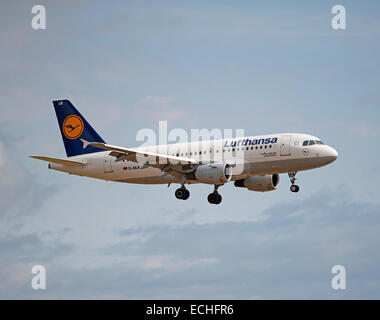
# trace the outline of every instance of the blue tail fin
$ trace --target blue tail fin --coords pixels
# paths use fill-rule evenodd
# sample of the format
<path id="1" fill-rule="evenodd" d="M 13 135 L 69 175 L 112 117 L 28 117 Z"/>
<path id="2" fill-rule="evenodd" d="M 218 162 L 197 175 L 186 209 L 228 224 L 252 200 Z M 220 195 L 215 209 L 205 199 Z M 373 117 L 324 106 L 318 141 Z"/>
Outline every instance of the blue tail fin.
<path id="1" fill-rule="evenodd" d="M 72 104 L 69 100 L 59 100 L 53 102 L 59 125 L 67 156 L 68 157 L 96 152 L 104 151 L 105 150 L 89 146 L 85 149 L 83 149 L 83 144 L 80 138 L 92 142 L 100 142 L 105 143 L 104 141 L 97 133 L 80 113 Z"/>

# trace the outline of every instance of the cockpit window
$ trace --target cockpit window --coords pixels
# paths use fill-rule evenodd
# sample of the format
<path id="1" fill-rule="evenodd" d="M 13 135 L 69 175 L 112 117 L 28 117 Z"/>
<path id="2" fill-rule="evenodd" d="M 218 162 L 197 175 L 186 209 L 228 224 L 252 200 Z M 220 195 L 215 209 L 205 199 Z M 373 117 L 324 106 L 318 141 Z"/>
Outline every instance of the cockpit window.
<path id="1" fill-rule="evenodd" d="M 303 142 L 303 146 L 308 146 L 317 144 L 321 145 L 325 145 L 324 144 L 322 141 L 318 140 L 306 140 Z"/>

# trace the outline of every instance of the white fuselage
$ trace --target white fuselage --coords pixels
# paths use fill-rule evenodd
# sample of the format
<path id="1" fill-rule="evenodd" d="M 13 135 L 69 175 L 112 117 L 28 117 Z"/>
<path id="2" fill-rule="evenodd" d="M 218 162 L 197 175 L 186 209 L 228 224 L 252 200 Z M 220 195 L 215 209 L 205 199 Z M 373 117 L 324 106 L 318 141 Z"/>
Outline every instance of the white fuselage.
<path id="1" fill-rule="evenodd" d="M 316 144 L 308 146 L 303 145 L 304 141 L 320 139 L 306 134 L 290 134 L 276 134 L 217 140 L 142 147 L 133 149 L 145 152 L 152 152 L 197 160 L 202 164 L 213 163 L 228 163 L 232 165 L 232 181 L 258 175 L 294 172 L 317 168 L 329 164 L 337 158 L 338 154 L 332 147 L 322 144 Z M 49 168 L 73 174 L 105 180 L 130 183 L 154 184 L 175 183 L 181 183 L 181 176 L 185 173 L 173 171 L 169 174 L 157 167 L 147 166 L 142 163 L 127 161 L 117 161 L 115 157 L 110 155 L 110 151 L 105 151 L 70 157 L 69 159 L 84 163 L 84 166 L 70 166 L 54 163 L 49 163 Z M 189 178 L 185 183 L 196 183 L 199 181 Z M 191 171 L 191 164 L 188 169 Z"/>

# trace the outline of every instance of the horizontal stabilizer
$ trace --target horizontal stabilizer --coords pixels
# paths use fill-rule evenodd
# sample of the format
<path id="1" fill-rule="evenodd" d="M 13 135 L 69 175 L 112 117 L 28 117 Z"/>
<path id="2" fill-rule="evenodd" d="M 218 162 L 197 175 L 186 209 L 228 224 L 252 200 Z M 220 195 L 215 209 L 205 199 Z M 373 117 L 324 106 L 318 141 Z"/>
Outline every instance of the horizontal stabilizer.
<path id="1" fill-rule="evenodd" d="M 76 161 L 68 160 L 64 159 L 54 158 L 42 156 L 30 156 L 28 157 L 32 158 L 48 162 L 60 164 L 68 166 L 82 166 L 86 164 L 87 163 Z"/>

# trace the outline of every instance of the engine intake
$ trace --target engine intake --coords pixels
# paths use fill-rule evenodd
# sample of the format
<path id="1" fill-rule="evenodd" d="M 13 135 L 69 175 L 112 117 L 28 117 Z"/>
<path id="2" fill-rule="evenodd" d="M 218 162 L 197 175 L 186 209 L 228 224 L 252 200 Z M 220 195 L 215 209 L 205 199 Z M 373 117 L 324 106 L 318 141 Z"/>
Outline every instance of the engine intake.
<path id="1" fill-rule="evenodd" d="M 252 176 L 247 178 L 247 179 L 236 180 L 234 184 L 237 187 L 244 187 L 248 189 L 248 190 L 262 192 L 271 191 L 276 190 L 279 184 L 279 176 L 278 174 L 274 174 L 272 175 Z"/>
<path id="2" fill-rule="evenodd" d="M 223 184 L 231 180 L 232 174 L 232 170 L 229 164 L 218 163 L 216 164 L 208 164 L 202 165 L 197 168 L 195 172 L 195 177 L 199 182 L 209 184 Z"/>

